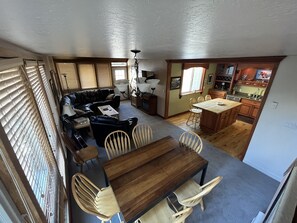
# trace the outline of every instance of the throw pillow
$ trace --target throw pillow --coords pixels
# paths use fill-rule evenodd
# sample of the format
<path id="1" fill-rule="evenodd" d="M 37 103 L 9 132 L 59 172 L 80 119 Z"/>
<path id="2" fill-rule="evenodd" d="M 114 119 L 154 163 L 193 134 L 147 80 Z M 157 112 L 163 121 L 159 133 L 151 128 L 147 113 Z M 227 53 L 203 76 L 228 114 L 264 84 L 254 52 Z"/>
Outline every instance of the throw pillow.
<path id="1" fill-rule="evenodd" d="M 106 100 L 112 100 L 114 96 L 114 94 L 109 94 L 106 98 Z"/>

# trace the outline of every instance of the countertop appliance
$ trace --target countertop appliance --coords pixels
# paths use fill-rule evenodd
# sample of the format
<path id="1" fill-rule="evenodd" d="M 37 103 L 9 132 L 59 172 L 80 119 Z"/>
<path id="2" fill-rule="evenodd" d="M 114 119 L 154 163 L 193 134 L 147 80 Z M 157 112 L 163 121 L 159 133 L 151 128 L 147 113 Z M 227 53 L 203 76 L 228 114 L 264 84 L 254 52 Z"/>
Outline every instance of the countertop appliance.
<path id="1" fill-rule="evenodd" d="M 241 97 L 233 95 L 227 95 L 226 98 L 228 100 L 239 102 L 241 101 Z"/>

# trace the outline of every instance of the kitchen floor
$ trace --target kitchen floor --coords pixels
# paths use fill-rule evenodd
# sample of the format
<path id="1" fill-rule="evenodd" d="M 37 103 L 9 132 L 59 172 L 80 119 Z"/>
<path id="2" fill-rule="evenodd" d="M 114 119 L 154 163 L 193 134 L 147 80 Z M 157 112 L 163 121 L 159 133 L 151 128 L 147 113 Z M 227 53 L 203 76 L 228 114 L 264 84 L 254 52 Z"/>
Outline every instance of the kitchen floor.
<path id="1" fill-rule="evenodd" d="M 207 134 L 201 131 L 198 126 L 195 130 L 194 126 L 189 126 L 185 124 L 190 113 L 182 113 L 184 114 L 177 115 L 165 120 L 187 131 L 190 130 L 195 132 L 201 137 L 205 140 L 209 142 L 214 146 L 219 149 L 224 151 L 230 155 L 241 160 L 243 160 L 246 150 L 248 138 L 250 134 L 252 126 L 252 120 L 243 117 L 243 116 L 239 117 L 235 123 L 228 127 L 216 133 L 212 134 Z"/>

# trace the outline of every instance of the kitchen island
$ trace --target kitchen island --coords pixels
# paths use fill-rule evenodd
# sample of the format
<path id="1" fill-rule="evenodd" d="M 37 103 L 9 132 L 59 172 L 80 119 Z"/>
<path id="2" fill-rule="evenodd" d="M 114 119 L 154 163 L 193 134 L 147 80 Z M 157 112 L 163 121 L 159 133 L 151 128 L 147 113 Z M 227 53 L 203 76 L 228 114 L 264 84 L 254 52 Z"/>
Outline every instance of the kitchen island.
<path id="1" fill-rule="evenodd" d="M 200 119 L 200 126 L 201 130 L 206 132 L 213 133 L 220 131 L 222 129 L 227 127 L 231 125 L 236 121 L 238 113 L 239 113 L 241 105 L 241 103 L 224 99 L 218 98 L 215 99 L 206 101 L 194 104 L 192 105 L 195 107 L 202 109 L 202 113 Z"/>

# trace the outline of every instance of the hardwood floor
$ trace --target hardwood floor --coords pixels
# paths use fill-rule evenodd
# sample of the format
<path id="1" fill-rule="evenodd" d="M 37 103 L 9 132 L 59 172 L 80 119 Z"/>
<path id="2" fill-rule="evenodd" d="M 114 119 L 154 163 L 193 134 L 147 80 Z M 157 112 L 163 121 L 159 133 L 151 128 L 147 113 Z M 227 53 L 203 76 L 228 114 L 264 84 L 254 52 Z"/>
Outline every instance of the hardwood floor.
<path id="1" fill-rule="evenodd" d="M 217 148 L 223 150 L 232 156 L 237 158 L 243 160 L 245 152 L 245 147 L 253 124 L 248 123 L 238 120 L 232 125 L 216 133 L 212 134 L 207 134 L 201 131 L 198 126 L 195 130 L 194 125 L 187 126 L 186 123 L 189 113 L 184 113 L 182 114 L 171 117 L 166 120 L 172 124 L 177 126 L 187 131 L 190 130 L 195 132 L 201 137 L 212 144 Z"/>

